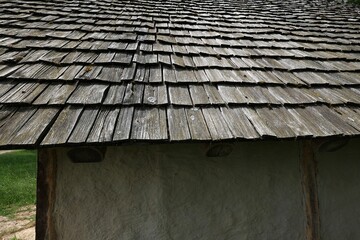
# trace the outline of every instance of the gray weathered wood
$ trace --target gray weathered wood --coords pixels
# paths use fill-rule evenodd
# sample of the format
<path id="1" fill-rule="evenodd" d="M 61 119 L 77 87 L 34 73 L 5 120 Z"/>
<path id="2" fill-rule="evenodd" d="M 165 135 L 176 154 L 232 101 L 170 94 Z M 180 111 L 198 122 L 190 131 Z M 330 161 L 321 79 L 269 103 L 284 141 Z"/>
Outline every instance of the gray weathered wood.
<path id="1" fill-rule="evenodd" d="M 123 104 L 130 105 L 134 104 L 138 104 L 142 103 L 142 99 L 144 94 L 144 84 L 140 84 L 128 83 L 126 88 L 125 91 L 125 95 L 123 100 Z"/>
<path id="2" fill-rule="evenodd" d="M 234 138 L 234 137 L 219 109 L 217 108 L 202 108 L 203 115 L 210 133 L 212 140 L 219 140 L 230 139 Z"/>
<path id="3" fill-rule="evenodd" d="M 289 112 L 298 119 L 298 121 L 302 122 L 311 132 L 314 137 L 324 136 L 335 135 L 339 135 L 338 130 L 332 129 L 333 128 L 332 124 L 328 123 L 328 121 L 319 114 L 320 113 L 316 114 L 311 113 L 308 108 L 291 108 L 293 109 L 289 109 Z"/>
<path id="4" fill-rule="evenodd" d="M 110 86 L 103 104 L 109 105 L 116 104 L 121 104 L 123 101 L 124 96 L 126 87 L 127 86 L 123 84 L 121 85 L 112 85 Z"/>
<path id="5" fill-rule="evenodd" d="M 48 66 L 41 64 L 37 63 L 39 64 L 26 64 L 19 68 L 20 67 L 17 67 L 15 72 L 10 75 L 11 78 L 27 79 L 31 79 L 37 72 L 42 70 L 43 69 L 47 70 Z M 9 74 L 7 73 L 13 69 L 8 69 L 7 72 L 1 71 L 5 73 L 3 74 Z"/>
<path id="6" fill-rule="evenodd" d="M 74 80 L 75 78 L 83 67 L 82 65 L 71 65 L 73 66 L 69 66 L 62 74 L 62 75 L 58 77 L 58 79 L 65 80 Z"/>
<path id="7" fill-rule="evenodd" d="M 256 131 L 254 127 L 243 112 L 241 107 L 221 107 L 221 112 L 223 116 L 231 131 L 235 138 L 255 139 L 259 137 L 259 135 Z"/>
<path id="8" fill-rule="evenodd" d="M 301 119 L 295 117 L 289 110 L 291 107 L 288 108 L 284 107 L 276 107 L 278 108 L 273 108 L 273 109 L 275 116 L 276 116 L 284 122 L 285 122 L 287 126 L 291 128 L 291 129 L 295 134 L 297 136 L 313 136 L 312 132 L 308 129 L 306 125 L 301 121 Z"/>
<path id="9" fill-rule="evenodd" d="M 152 67 L 150 68 L 149 77 L 149 82 L 163 82 L 162 71 L 161 66 L 156 66 L 158 67 Z"/>
<path id="10" fill-rule="evenodd" d="M 257 131 L 261 137 L 272 136 L 272 137 L 276 137 L 276 135 L 271 129 L 268 125 L 269 124 L 271 124 L 271 122 L 267 123 L 262 119 L 261 118 L 256 111 L 256 110 L 250 107 L 246 107 L 248 108 L 242 108 L 242 110 L 246 116 L 250 121 Z"/>
<path id="11" fill-rule="evenodd" d="M 358 131 L 348 124 L 336 114 L 333 111 L 333 110 L 326 106 L 313 106 L 311 110 L 315 112 L 318 112 L 326 119 L 340 130 L 341 130 L 342 134 L 351 136 L 352 135 L 356 134 Z"/>
<path id="12" fill-rule="evenodd" d="M 97 77 L 95 78 L 97 79 L 105 81 L 114 82 L 120 82 L 121 80 L 121 76 L 124 70 L 124 68 L 122 67 L 103 67 L 101 71 Z"/>
<path id="13" fill-rule="evenodd" d="M 136 68 L 136 64 L 134 62 L 133 64 L 127 67 L 124 67 L 120 76 L 120 78 L 115 77 L 115 82 L 117 82 L 129 80 L 133 80 L 135 75 Z"/>
<path id="14" fill-rule="evenodd" d="M 82 107 L 68 106 L 61 111 L 59 115 L 42 142 L 42 145 L 65 144 L 76 124 L 81 113 L 83 109 Z"/>
<path id="15" fill-rule="evenodd" d="M 333 109 L 343 120 L 353 127 L 359 131 L 360 131 L 360 111 L 356 111 L 353 109 L 349 107 L 337 107 Z"/>
<path id="16" fill-rule="evenodd" d="M 196 77 L 198 83 L 199 82 L 210 82 L 210 81 L 206 74 L 204 70 L 195 70 L 194 73 Z"/>
<path id="17" fill-rule="evenodd" d="M 114 57 L 111 61 L 113 63 L 130 64 L 133 57 L 133 54 L 125 53 L 116 53 Z"/>
<path id="18" fill-rule="evenodd" d="M 209 132 L 202 112 L 200 108 L 185 108 L 186 115 L 189 128 L 191 135 L 191 139 L 196 140 L 211 140 L 211 136 Z"/>
<path id="19" fill-rule="evenodd" d="M 36 99 L 33 103 L 33 104 L 40 105 L 44 105 L 49 104 L 47 105 L 58 104 L 64 104 L 69 97 L 75 89 L 77 85 L 76 83 L 69 84 L 65 83 L 66 84 L 50 84 Z"/>
<path id="20" fill-rule="evenodd" d="M 73 130 L 67 142 L 70 143 L 85 143 L 88 136 L 96 118 L 99 111 L 98 108 L 85 108 L 82 113 L 75 125 Z"/>
<path id="21" fill-rule="evenodd" d="M 84 66 L 75 77 L 75 79 L 91 80 L 95 79 L 104 80 L 99 78 L 99 73 L 102 72 L 103 68 L 102 66 L 98 66 L 86 65 L 88 66 Z"/>
<path id="22" fill-rule="evenodd" d="M 272 109 L 270 109 L 266 107 L 258 107 L 260 108 L 256 108 L 256 111 L 263 122 L 265 122 L 270 129 L 276 134 L 277 138 L 293 138 L 296 136 L 295 134 L 288 125 L 289 124 L 283 120 L 285 119 L 281 116 L 279 111 L 276 112 Z"/>
<path id="23" fill-rule="evenodd" d="M 176 81 L 179 82 L 197 82 L 197 79 L 194 73 L 194 71 L 190 70 L 182 69 L 178 69 L 175 71 Z"/>
<path id="24" fill-rule="evenodd" d="M 45 130 L 51 123 L 53 119 L 59 111 L 59 109 L 55 107 L 47 107 L 45 108 L 39 108 L 16 133 L 14 133 L 10 140 L 9 139 L 8 144 L 21 145 L 33 145 L 39 141 L 41 136 Z"/>
<path id="25" fill-rule="evenodd" d="M 196 105 L 201 105 L 210 104 L 210 101 L 208 96 L 205 90 L 203 85 L 189 85 L 190 95 L 191 93 L 191 98 L 195 106 Z"/>
<path id="26" fill-rule="evenodd" d="M 36 79 L 47 80 L 56 80 L 65 72 L 68 67 L 50 66 L 42 71 L 39 71 L 32 77 Z"/>
<path id="27" fill-rule="evenodd" d="M 108 142 L 112 141 L 113 133 L 114 135 L 115 126 L 120 110 L 120 108 L 104 108 L 99 111 L 99 113 L 92 128 L 87 140 L 87 142 Z"/>
<path id="28" fill-rule="evenodd" d="M 131 139 L 138 140 L 163 140 L 168 139 L 167 130 L 167 125 L 165 109 L 163 108 L 136 108 L 134 114 L 134 118 L 133 118 L 131 134 Z"/>
<path id="29" fill-rule="evenodd" d="M 241 104 L 246 103 L 248 102 L 248 98 L 247 100 L 246 95 L 240 93 L 237 88 L 233 86 L 223 85 L 218 85 L 218 90 L 222 98 L 223 99 L 227 102 L 225 103 L 239 103 Z"/>
<path id="30" fill-rule="evenodd" d="M 113 137 L 113 141 L 126 140 L 130 139 L 130 132 L 132 128 L 132 123 L 134 111 L 134 107 L 122 107 L 120 110 L 120 111 L 116 125 Z"/>
<path id="31" fill-rule="evenodd" d="M 176 82 L 176 78 L 175 71 L 173 68 L 165 67 L 163 67 L 163 74 L 164 82 L 171 82 L 175 83 Z"/>
<path id="32" fill-rule="evenodd" d="M 101 103 L 105 93 L 109 86 L 110 85 L 104 84 L 79 84 L 75 90 L 67 101 L 67 103 L 74 104 L 97 104 Z"/>
<path id="33" fill-rule="evenodd" d="M 32 115 L 36 112 L 37 108 L 23 108 L 19 109 L 9 118 L 7 120 L 2 126 L 0 130 L 1 134 L 0 135 L 0 145 L 7 145 L 13 137 L 23 126 L 32 116 Z"/>
<path id="34" fill-rule="evenodd" d="M 11 103 L 11 102 L 15 103 L 17 102 L 21 102 L 21 100 L 25 98 L 31 93 L 35 90 L 38 85 L 37 83 L 32 83 L 22 82 L 16 85 L 10 90 L 1 97 L 0 98 L 0 102 L 6 102 Z"/>
<path id="35" fill-rule="evenodd" d="M 5 123 L 6 125 L 7 120 L 11 118 L 12 115 L 16 112 L 17 108 L 17 107 L 12 106 L 8 106 L 0 105 L 0 129 Z"/>
<path id="36" fill-rule="evenodd" d="M 170 141 L 184 140 L 188 140 L 191 139 L 190 133 L 185 113 L 184 108 L 178 107 L 169 107 L 167 110 L 167 120 L 169 125 L 169 129 Z"/>
<path id="37" fill-rule="evenodd" d="M 166 86 L 164 85 L 145 85 L 144 96 L 143 103 L 145 104 L 154 105 L 163 104 L 167 104 L 168 102 L 167 97 L 167 93 Z"/>
<path id="38" fill-rule="evenodd" d="M 77 62 L 78 57 L 80 56 L 81 52 L 74 51 L 76 52 L 71 52 L 66 55 L 61 61 L 61 63 L 66 64 L 71 64 L 75 62 Z"/>
<path id="39" fill-rule="evenodd" d="M 208 84 L 206 84 L 205 83 L 204 88 L 209 98 L 211 104 L 224 104 L 225 102 L 225 101 L 221 96 L 218 89 L 217 90 L 216 86 Z"/>
<path id="40" fill-rule="evenodd" d="M 172 104 L 183 105 L 192 105 L 192 101 L 190 95 L 188 87 L 186 86 L 180 85 L 182 86 L 169 86 L 168 89 L 169 97 L 170 101 Z"/>

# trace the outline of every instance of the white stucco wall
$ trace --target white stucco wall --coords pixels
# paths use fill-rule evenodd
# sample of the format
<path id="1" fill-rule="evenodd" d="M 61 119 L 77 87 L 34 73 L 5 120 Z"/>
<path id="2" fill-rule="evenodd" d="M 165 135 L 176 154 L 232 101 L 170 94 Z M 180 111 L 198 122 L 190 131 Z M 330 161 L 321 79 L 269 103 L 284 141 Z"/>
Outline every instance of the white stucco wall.
<path id="1" fill-rule="evenodd" d="M 234 149 L 230 156 L 222 158 L 209 158 L 205 156 L 207 144 L 183 144 L 141 145 L 114 147 L 108 147 L 104 162 L 75 164 L 66 157 L 66 149 L 58 150 L 57 200 L 55 204 L 55 222 L 58 240 L 84 239 L 88 240 L 109 239 L 128 240 L 132 239 L 181 240 L 193 240 L 197 239 L 212 240 L 255 240 L 304 239 L 305 219 L 302 202 L 301 181 L 298 159 L 299 155 L 297 142 L 246 142 L 233 145 Z"/>
<path id="2" fill-rule="evenodd" d="M 329 240 L 351 240 L 360 239 L 360 139 L 353 139 L 343 148 L 335 152 L 319 152 L 317 155 L 319 172 L 318 177 L 319 204 L 321 217 L 321 225 L 322 239 Z"/>

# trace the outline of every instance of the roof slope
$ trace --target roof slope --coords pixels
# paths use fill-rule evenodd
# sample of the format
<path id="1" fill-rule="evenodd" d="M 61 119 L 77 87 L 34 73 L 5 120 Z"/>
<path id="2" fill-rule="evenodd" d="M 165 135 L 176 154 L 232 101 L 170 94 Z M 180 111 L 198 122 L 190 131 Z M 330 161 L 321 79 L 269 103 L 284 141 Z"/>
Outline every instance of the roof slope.
<path id="1" fill-rule="evenodd" d="M 195 140 L 258 139 L 270 136 L 278 138 L 341 136 L 360 136 L 360 9 L 325 1 L 306 1 L 260 0 L 238 1 L 233 0 L 169 1 L 142 0 L 134 1 L 87 0 L 83 1 L 56 0 L 52 1 L 19 1 L 1 0 L 0 9 L 0 147 L 34 147 L 42 145 L 84 144 L 139 140 L 157 140 L 172 141 Z"/>

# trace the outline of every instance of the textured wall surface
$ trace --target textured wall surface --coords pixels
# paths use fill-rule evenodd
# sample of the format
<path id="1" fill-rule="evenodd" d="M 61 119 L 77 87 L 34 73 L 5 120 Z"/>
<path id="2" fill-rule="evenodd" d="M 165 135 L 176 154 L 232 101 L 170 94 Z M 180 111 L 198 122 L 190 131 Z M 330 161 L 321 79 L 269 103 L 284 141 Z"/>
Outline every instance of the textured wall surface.
<path id="1" fill-rule="evenodd" d="M 318 153 L 319 168 L 318 181 L 319 200 L 321 219 L 321 229 L 323 239 L 330 240 L 349 240 L 360 239 L 360 153 L 360 140 L 353 139 L 343 148 L 335 152 Z"/>
<path id="2" fill-rule="evenodd" d="M 66 157 L 66 149 L 60 149 L 58 155 L 57 200 L 55 208 L 55 222 L 59 239 L 122 239 L 191 240 L 195 239 L 218 240 L 226 239 L 243 240 L 265 239 L 269 240 L 288 239 L 304 239 L 305 219 L 303 208 L 298 158 L 299 154 L 296 142 L 253 142 L 233 144 L 234 151 L 227 157 L 219 158 L 207 158 L 205 154 L 208 144 L 175 144 L 108 147 L 104 161 L 100 163 L 73 163 Z"/>

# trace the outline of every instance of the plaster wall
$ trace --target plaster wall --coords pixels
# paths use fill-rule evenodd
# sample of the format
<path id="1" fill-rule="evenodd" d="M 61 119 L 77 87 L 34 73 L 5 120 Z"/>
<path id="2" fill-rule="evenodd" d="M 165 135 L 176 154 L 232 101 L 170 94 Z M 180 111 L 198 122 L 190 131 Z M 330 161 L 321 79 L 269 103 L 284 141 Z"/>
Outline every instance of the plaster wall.
<path id="1" fill-rule="evenodd" d="M 353 139 L 343 148 L 334 152 L 320 152 L 317 154 L 318 164 L 318 182 L 319 202 L 322 238 L 322 239 L 331 240 L 351 240 L 360 239 L 360 139 Z"/>
<path id="2" fill-rule="evenodd" d="M 212 240 L 254 240 L 305 239 L 305 215 L 303 209 L 298 147 L 296 142 L 248 142 L 234 144 L 232 153 L 227 157 L 209 158 L 205 156 L 208 144 L 173 144 L 108 147 L 104 161 L 99 163 L 72 163 L 66 155 L 67 149 L 58 149 L 57 195 L 54 212 L 55 226 L 59 240 L 64 239 L 111 240 L 116 239 L 193 240 L 197 239 Z"/>

